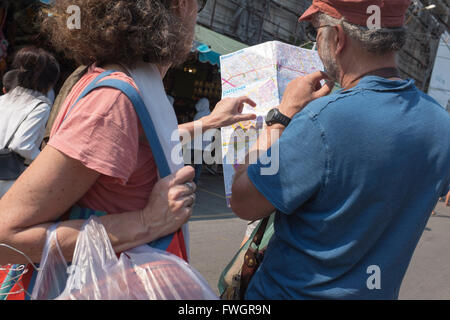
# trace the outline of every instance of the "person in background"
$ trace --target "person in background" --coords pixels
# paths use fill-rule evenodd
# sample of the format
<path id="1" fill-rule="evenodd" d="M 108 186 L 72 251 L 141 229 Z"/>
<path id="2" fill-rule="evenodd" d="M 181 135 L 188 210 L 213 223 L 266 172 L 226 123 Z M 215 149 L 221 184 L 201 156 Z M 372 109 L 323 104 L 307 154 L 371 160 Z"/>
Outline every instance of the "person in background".
<path id="1" fill-rule="evenodd" d="M 2 79 L 3 86 L 2 90 L 3 94 L 5 94 L 17 87 L 18 77 L 19 70 L 15 69 L 13 70 L 11 70 L 5 73 Z"/>
<path id="2" fill-rule="evenodd" d="M 47 93 L 47 97 L 52 105 L 53 105 L 53 104 L 55 100 L 55 92 L 53 88 Z"/>
<path id="3" fill-rule="evenodd" d="M 449 191 L 446 196 L 441 197 L 439 200 L 439 201 L 443 201 L 446 206 L 450 206 L 450 191 Z M 432 215 L 436 215 L 436 213 L 435 209 L 433 209 L 432 214 Z"/>
<path id="4" fill-rule="evenodd" d="M 39 148 L 43 138 L 45 127 L 51 108 L 51 102 L 46 96 L 58 80 L 60 70 L 59 65 L 54 56 L 42 49 L 34 47 L 27 47 L 18 51 L 13 61 L 14 70 L 8 72 L 3 80 L 7 94 L 0 97 L 0 149 L 8 148 L 15 152 L 23 158 L 26 165 L 30 164 L 40 153 Z M 0 198 L 8 191 L 16 180 L 0 180 Z"/>
<path id="5" fill-rule="evenodd" d="M 210 142 L 204 142 L 203 136 L 195 137 L 191 143 L 191 148 L 192 162 L 191 162 L 194 166 L 195 172 L 195 176 L 194 181 L 197 185 L 202 172 L 203 163 L 198 163 L 194 160 L 197 160 L 203 159 L 203 152 Z M 194 121 L 197 121 L 211 114 L 210 107 L 210 103 L 207 98 L 203 97 L 195 104 L 196 113 L 194 117 Z M 195 156 L 197 153 L 197 157 Z"/>

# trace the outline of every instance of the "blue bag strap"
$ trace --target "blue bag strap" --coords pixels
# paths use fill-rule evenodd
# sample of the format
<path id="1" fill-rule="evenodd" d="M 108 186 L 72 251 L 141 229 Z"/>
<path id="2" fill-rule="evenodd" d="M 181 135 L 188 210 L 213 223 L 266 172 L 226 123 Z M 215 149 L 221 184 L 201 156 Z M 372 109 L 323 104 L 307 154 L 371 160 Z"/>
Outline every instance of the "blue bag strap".
<path id="1" fill-rule="evenodd" d="M 83 91 L 77 99 L 68 110 L 63 120 L 64 121 L 68 116 L 77 103 L 83 98 L 90 92 L 92 91 L 93 87 L 95 87 L 100 80 L 110 75 L 117 71 L 111 70 L 109 70 L 102 73 L 95 78 Z"/>
<path id="2" fill-rule="evenodd" d="M 156 130 L 150 115 L 138 91 L 133 86 L 126 82 L 120 80 L 114 79 L 101 80 L 116 71 L 112 70 L 109 70 L 102 73 L 98 76 L 87 86 L 69 109 L 64 118 L 63 121 L 67 118 L 73 109 L 81 99 L 88 95 L 92 91 L 98 88 L 105 87 L 110 87 L 121 91 L 130 99 L 140 120 L 150 146 L 160 174 L 161 179 L 171 174 L 171 171 L 166 158 L 162 147 L 156 132 Z"/>
<path id="3" fill-rule="evenodd" d="M 164 178 L 172 174 L 170 169 L 161 144 L 151 117 L 138 91 L 129 83 L 115 79 L 107 79 L 96 84 L 90 88 L 91 91 L 101 87 L 110 87 L 121 91 L 130 99 L 140 120 L 150 146 L 160 174 L 160 178 Z"/>
<path id="4" fill-rule="evenodd" d="M 126 82 L 115 79 L 100 80 L 112 74 L 115 71 L 110 70 L 102 73 L 91 82 L 82 93 L 68 111 L 64 119 L 67 117 L 70 112 L 81 99 L 97 88 L 106 87 L 114 88 L 124 93 L 131 101 L 140 120 L 151 148 L 153 156 L 156 162 L 161 178 L 167 177 L 171 172 L 150 115 L 138 91 L 133 86 Z M 151 242 L 147 245 L 162 250 L 167 250 L 173 238 L 173 234 Z M 71 219 L 77 218 L 71 216 Z"/>
<path id="5" fill-rule="evenodd" d="M 100 82 L 91 88 L 91 91 L 101 87 L 109 87 L 117 89 L 124 93 L 131 101 L 140 120 L 148 140 L 161 177 L 162 178 L 166 177 L 171 174 L 169 166 L 158 137 L 153 122 L 146 106 L 137 90 L 133 86 L 126 82 L 115 79 L 108 79 Z M 148 244 L 149 246 L 166 251 L 172 241 L 174 234 L 172 234 L 156 240 Z"/>

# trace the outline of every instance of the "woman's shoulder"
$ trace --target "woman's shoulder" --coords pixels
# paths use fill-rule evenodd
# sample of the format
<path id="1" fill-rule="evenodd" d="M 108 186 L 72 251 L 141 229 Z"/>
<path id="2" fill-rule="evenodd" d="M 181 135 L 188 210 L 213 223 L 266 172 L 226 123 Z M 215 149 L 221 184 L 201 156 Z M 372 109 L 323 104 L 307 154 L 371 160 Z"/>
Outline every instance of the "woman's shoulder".
<path id="1" fill-rule="evenodd" d="M 131 85 L 136 89 L 138 89 L 138 88 L 134 80 L 128 75 L 124 72 L 116 69 L 114 68 L 106 68 L 99 67 L 95 65 L 91 65 L 93 66 L 90 66 L 87 73 L 90 77 L 91 81 L 101 74 L 107 71 L 112 71 L 112 73 L 104 78 L 104 80 L 111 79 L 119 80 L 127 83 Z"/>
<path id="2" fill-rule="evenodd" d="M 105 69 L 93 66 L 90 66 L 88 71 L 76 84 L 71 91 L 64 104 L 67 111 L 77 113 L 77 108 L 79 113 L 88 113 L 98 115 L 107 118 L 115 117 L 118 113 L 118 117 L 133 117 L 134 111 L 133 105 L 126 95 L 121 91 L 115 88 L 107 87 L 107 86 L 96 89 L 78 101 L 77 105 L 74 105 L 75 103 L 86 88 L 102 73 L 106 71 Z M 122 81 L 131 85 L 137 89 L 137 87 L 133 79 L 124 73 L 119 71 L 116 71 L 111 74 L 103 78 L 101 81 L 112 79 Z"/>
<path id="3" fill-rule="evenodd" d="M 86 166 L 104 175 L 119 179 L 123 181 L 127 181 L 136 167 L 139 144 L 139 123 L 137 115 L 131 102 L 121 91 L 110 87 L 102 87 L 94 90 L 78 101 L 79 97 L 88 85 L 102 73 L 104 69 L 91 67 L 88 71 L 75 85 L 66 99 L 51 130 L 49 145 L 72 158 L 78 160 Z M 105 79 L 117 79 L 133 85 L 133 80 L 122 72 L 114 72 Z"/>

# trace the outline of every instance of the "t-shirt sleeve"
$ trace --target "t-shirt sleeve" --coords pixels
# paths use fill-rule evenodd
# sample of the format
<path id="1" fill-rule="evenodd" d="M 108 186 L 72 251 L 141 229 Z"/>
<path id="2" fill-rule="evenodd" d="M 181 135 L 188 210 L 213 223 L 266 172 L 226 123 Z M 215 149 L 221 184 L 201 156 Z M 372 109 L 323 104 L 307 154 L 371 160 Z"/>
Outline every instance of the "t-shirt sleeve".
<path id="1" fill-rule="evenodd" d="M 137 165 L 137 160 L 139 144 L 139 138 L 138 119 L 131 101 L 121 92 L 112 88 L 100 88 L 92 92 L 87 96 L 79 101 L 77 105 L 71 110 L 62 123 L 50 139 L 49 144 L 66 155 L 81 162 L 87 167 L 100 173 L 118 179 L 120 183 L 126 183 Z"/>
<path id="2" fill-rule="evenodd" d="M 268 150 L 267 155 L 260 158 L 257 163 L 249 166 L 248 175 L 253 184 L 274 207 L 286 214 L 291 214 L 317 193 L 326 181 L 327 163 L 326 149 L 322 132 L 316 123 L 306 114 L 301 113 L 295 116 L 278 141 Z"/>

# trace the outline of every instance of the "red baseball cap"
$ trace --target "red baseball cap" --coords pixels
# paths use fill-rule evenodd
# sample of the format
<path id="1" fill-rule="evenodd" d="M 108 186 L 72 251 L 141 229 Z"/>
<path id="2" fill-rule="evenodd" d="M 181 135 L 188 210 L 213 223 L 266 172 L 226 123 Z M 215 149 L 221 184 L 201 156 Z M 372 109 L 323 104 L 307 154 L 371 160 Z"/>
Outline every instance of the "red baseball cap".
<path id="1" fill-rule="evenodd" d="M 299 19 L 299 21 L 310 21 L 313 15 L 319 12 L 321 12 L 338 19 L 345 18 L 346 21 L 358 25 L 366 26 L 369 18 L 373 15 L 373 11 L 368 11 L 369 6 L 376 5 L 381 8 L 381 27 L 392 28 L 403 26 L 405 19 L 405 15 L 408 8 L 410 6 L 411 0 L 313 0 L 312 4 L 303 14 Z"/>

